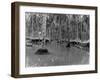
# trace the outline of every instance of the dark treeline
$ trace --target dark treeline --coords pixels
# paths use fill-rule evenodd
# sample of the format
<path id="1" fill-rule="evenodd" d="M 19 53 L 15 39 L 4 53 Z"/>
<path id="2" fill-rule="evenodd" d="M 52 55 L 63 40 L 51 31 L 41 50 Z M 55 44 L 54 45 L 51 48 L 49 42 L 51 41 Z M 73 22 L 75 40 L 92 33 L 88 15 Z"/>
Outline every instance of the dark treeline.
<path id="1" fill-rule="evenodd" d="M 84 15 L 80 14 L 82 15 L 76 14 L 57 14 L 43 13 L 39 13 L 27 12 L 25 13 L 26 27 L 26 37 L 36 38 L 40 37 L 42 38 L 44 36 L 49 39 L 52 40 L 59 40 L 72 41 L 70 40 L 79 41 L 89 41 L 89 25 L 90 27 L 89 22 L 89 15 Z"/>

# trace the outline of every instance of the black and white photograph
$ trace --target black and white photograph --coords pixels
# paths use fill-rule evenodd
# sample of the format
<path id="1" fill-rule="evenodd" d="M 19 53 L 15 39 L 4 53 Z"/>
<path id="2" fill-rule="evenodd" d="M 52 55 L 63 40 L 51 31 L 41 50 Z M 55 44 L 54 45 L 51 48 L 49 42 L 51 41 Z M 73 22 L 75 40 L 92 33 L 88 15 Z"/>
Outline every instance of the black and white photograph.
<path id="1" fill-rule="evenodd" d="M 48 66 L 53 66 L 70 65 L 80 65 L 89 64 L 90 52 L 90 17 L 89 15 L 79 14 L 64 14 L 46 13 L 41 13 L 29 12 L 25 12 L 25 38 L 26 42 L 25 51 L 26 49 L 25 58 L 25 66 L 28 67 L 33 67 L 38 66 L 36 67 Z"/>
<path id="2" fill-rule="evenodd" d="M 12 57 L 11 55 L 12 61 L 12 76 L 17 77 L 31 77 L 48 76 L 76 74 L 95 73 L 97 73 L 97 23 L 97 7 L 93 6 L 88 6 L 68 5 L 52 4 L 34 3 L 20 2 L 16 2 L 12 4 Z"/>

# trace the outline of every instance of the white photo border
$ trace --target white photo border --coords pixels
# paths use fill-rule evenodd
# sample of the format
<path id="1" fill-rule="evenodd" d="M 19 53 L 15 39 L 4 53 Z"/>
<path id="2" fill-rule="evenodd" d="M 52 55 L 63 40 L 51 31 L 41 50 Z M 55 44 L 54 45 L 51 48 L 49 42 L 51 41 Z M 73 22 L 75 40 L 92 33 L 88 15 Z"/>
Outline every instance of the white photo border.
<path id="1" fill-rule="evenodd" d="M 20 41 L 19 46 L 19 61 L 20 59 L 19 64 L 20 65 L 19 68 L 20 69 L 19 72 L 20 76 L 22 74 L 33 74 L 48 73 L 63 72 L 68 72 L 83 71 L 95 70 L 95 44 L 96 46 L 95 41 L 95 10 L 89 9 L 79 9 L 75 8 L 77 9 L 69 8 L 62 8 L 50 7 L 46 7 L 30 6 L 20 6 L 19 9 L 19 15 L 20 13 L 19 20 L 20 21 L 19 28 L 20 31 L 19 40 L 20 38 L 19 43 Z M 34 12 L 49 13 L 53 13 L 68 14 L 83 14 L 90 15 L 90 64 L 82 65 L 72 65 L 62 66 L 58 66 L 42 67 L 36 67 L 26 68 L 25 65 L 25 14 L 26 10 L 28 12 Z"/>

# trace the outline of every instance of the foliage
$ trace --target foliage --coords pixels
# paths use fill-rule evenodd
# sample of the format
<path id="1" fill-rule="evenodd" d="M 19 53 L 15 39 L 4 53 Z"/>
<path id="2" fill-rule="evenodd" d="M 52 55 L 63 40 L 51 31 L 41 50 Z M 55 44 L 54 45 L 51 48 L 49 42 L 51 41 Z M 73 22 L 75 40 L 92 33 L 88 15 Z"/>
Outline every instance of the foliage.
<path id="1" fill-rule="evenodd" d="M 46 37 L 52 40 L 69 40 L 67 41 L 73 40 L 77 40 L 84 41 L 89 40 L 89 30 L 90 32 L 89 28 L 90 24 L 89 26 L 89 15 L 84 15 L 80 14 L 82 15 L 76 14 L 57 14 L 41 13 L 37 13 L 27 12 L 25 13 L 26 27 L 26 35 L 29 37 L 37 37 L 41 36 L 41 37 L 44 35 L 39 35 L 39 32 L 43 33 L 41 32 L 45 31 L 46 35 Z M 46 29 L 46 30 L 43 29 L 47 28 Z"/>

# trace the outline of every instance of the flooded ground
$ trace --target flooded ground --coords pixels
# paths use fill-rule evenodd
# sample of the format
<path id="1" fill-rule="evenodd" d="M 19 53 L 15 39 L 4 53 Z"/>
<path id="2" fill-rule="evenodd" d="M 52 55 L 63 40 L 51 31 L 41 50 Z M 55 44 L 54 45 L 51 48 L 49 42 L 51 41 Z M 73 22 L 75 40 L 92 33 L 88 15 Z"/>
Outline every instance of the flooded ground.
<path id="1" fill-rule="evenodd" d="M 75 46 L 67 47 L 66 49 L 66 45 L 65 43 L 63 44 L 58 44 L 54 42 L 50 43 L 52 44 L 48 44 L 44 47 L 49 51 L 45 54 L 40 53 L 42 54 L 36 54 L 37 50 L 41 48 L 41 47 L 37 45 L 33 45 L 32 47 L 26 47 L 26 57 L 25 59 L 26 67 L 37 67 L 35 66 L 39 67 L 42 66 L 40 67 L 45 66 L 54 66 L 69 65 L 75 65 L 84 64 L 88 64 L 89 62 L 89 52 L 83 49 L 79 48 L 78 48 Z"/>

